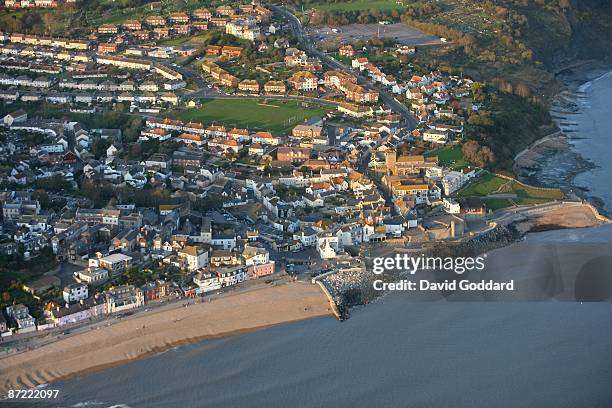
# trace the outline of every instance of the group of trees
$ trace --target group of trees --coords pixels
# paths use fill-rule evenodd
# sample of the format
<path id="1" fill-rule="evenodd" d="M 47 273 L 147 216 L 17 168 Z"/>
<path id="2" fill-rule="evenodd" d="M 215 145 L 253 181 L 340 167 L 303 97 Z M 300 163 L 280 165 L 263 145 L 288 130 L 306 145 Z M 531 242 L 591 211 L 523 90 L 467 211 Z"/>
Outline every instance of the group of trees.
<path id="1" fill-rule="evenodd" d="M 37 179 L 34 183 L 34 188 L 49 192 L 62 192 L 60 191 L 68 192 L 72 192 L 73 188 L 72 184 L 64 179 L 61 175 L 57 175 L 50 177 Z"/>
<path id="2" fill-rule="evenodd" d="M 485 146 L 481 146 L 477 141 L 473 140 L 469 140 L 463 144 L 462 149 L 463 154 L 466 159 L 480 167 L 484 168 L 494 163 L 495 161 L 495 156 L 493 152 L 489 147 Z"/>
<path id="3" fill-rule="evenodd" d="M 171 194 L 169 190 L 165 188 L 154 188 L 150 185 L 145 185 L 143 189 L 138 189 L 131 187 L 114 187 L 111 183 L 97 181 L 83 180 L 78 191 L 82 196 L 92 200 L 94 207 L 101 208 L 120 203 L 132 203 L 139 207 L 156 207 L 160 205 L 171 201 Z"/>
<path id="4" fill-rule="evenodd" d="M 29 33 L 33 34 L 48 35 L 56 33 L 56 30 L 60 30 L 64 28 L 66 18 L 73 12 L 69 10 L 63 11 L 37 10 L 29 10 L 21 13 L 9 12 L 0 12 L 0 31 L 15 32 Z"/>
<path id="5" fill-rule="evenodd" d="M 0 292 L 2 292 L 2 297 L 0 304 L 4 305 L 12 303 L 15 300 L 28 306 L 35 306 L 36 302 L 32 297 L 21 290 L 21 283 L 30 282 L 39 278 L 45 273 L 58 266 L 58 262 L 50 246 L 42 248 L 37 256 L 27 260 L 21 255 L 24 251 L 22 246 L 20 254 L 0 256 Z"/>
<path id="6" fill-rule="evenodd" d="M 149 157 L 155 153 L 161 153 L 170 156 L 179 148 L 179 143 L 172 140 L 161 143 L 155 139 L 152 139 L 138 143 L 133 143 L 120 155 L 124 158 L 131 160 L 138 160 L 140 161 Z"/>
<path id="7" fill-rule="evenodd" d="M 465 127 L 466 131 L 466 137 L 470 140 L 464 144 L 464 154 L 467 159 L 482 167 L 493 167 L 498 170 L 511 171 L 515 155 L 526 146 L 542 136 L 543 126 L 551 125 L 551 119 L 546 107 L 527 98 L 511 93 L 504 92 L 494 88 L 478 87 L 477 95 L 482 105 L 480 111 L 470 113 Z"/>

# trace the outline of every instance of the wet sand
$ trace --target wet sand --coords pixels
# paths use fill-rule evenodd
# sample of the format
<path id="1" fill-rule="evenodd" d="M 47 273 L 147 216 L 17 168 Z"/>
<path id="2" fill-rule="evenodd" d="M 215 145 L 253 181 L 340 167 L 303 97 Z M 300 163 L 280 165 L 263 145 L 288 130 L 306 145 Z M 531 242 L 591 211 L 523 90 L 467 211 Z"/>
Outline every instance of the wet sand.
<path id="1" fill-rule="evenodd" d="M 303 282 L 290 283 L 224 296 L 211 302 L 196 303 L 189 306 L 139 314 L 115 324 L 75 335 L 21 354 L 11 356 L 0 360 L 0 394 L 4 394 L 8 389 L 25 388 L 87 374 L 91 372 L 155 354 L 175 346 L 199 341 L 208 338 L 238 334 L 279 324 L 332 314 L 328 300 L 318 286 Z"/>

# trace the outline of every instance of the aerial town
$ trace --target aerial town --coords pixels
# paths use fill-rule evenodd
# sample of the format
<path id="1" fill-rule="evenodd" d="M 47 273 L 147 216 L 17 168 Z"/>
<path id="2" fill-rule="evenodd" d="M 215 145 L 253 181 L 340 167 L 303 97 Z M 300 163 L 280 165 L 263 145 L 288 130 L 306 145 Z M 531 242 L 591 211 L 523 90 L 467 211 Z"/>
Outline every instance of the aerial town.
<path id="1" fill-rule="evenodd" d="M 139 310 L 179 299 L 206 297 L 259 281 L 272 282 L 280 275 L 310 282 L 313 277 L 337 274 L 344 269 L 363 268 L 365 254 L 384 253 L 433 241 L 460 240 L 490 229 L 496 213 L 521 204 L 542 204 L 566 197 L 559 190 L 530 187 L 513 178 L 485 169 L 492 153 L 464 137 L 467 116 L 486 108 L 486 101 L 476 96 L 483 85 L 466 76 L 412 63 L 421 46 L 385 41 L 381 46 L 364 41 L 340 42 L 323 51 L 305 39 L 298 21 L 283 9 L 254 0 L 166 13 L 160 4 L 152 3 L 146 17 L 102 22 L 80 36 L 61 37 L 9 32 L 0 33 L 0 78 L 1 122 L 0 172 L 2 215 L 0 250 L 2 265 L 0 330 L 6 342 Z M 3 1 L 6 9 L 53 8 L 67 5 L 54 0 Z"/>

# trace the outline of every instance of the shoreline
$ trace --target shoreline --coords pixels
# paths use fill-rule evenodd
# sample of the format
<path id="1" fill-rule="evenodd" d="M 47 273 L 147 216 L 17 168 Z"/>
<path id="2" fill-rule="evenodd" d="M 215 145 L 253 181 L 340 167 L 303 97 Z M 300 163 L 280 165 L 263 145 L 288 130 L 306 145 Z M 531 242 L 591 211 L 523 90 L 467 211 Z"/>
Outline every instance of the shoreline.
<path id="1" fill-rule="evenodd" d="M 124 365 L 159 355 L 172 349 L 183 346 L 198 343 L 203 341 L 236 336 L 287 324 L 306 320 L 321 316 L 313 316 L 311 317 L 306 317 L 293 320 L 281 321 L 276 323 L 265 325 L 239 329 L 232 331 L 215 334 L 187 338 L 162 346 L 156 346 L 145 352 L 134 357 L 128 358 L 86 368 L 82 370 L 69 373 L 60 377 L 55 378 L 46 383 L 37 384 L 39 385 L 50 384 L 85 376 L 91 375 L 103 370 Z M 6 391 L 0 385 L 0 393 Z"/>
<path id="2" fill-rule="evenodd" d="M 591 195 L 588 186 L 577 185 L 575 181 L 578 176 L 597 167 L 590 159 L 577 151 L 572 141 L 581 139 L 577 129 L 571 129 L 576 123 L 572 122 L 571 116 L 580 113 L 577 101 L 585 93 L 580 89 L 587 84 L 612 73 L 612 61 L 583 61 L 582 63 L 561 70 L 554 75 L 561 83 L 560 89 L 552 99 L 549 111 L 558 131 L 539 139 L 515 156 L 514 170 L 519 180 L 534 184 L 560 188 L 573 194 L 595 206 L 601 214 L 610 215 L 600 197 Z"/>
<path id="3" fill-rule="evenodd" d="M 329 301 L 319 287 L 302 281 L 295 281 L 279 285 L 265 287 L 221 297 L 212 301 L 206 301 L 172 309 L 134 315 L 131 319 L 121 320 L 114 324 L 86 331 L 19 354 L 8 356 L 0 360 L 0 395 L 5 394 L 8 389 L 24 389 L 91 374 L 95 372 L 152 356 L 176 347 L 210 339 L 237 335 L 267 328 L 282 324 L 318 317 L 333 316 Z"/>

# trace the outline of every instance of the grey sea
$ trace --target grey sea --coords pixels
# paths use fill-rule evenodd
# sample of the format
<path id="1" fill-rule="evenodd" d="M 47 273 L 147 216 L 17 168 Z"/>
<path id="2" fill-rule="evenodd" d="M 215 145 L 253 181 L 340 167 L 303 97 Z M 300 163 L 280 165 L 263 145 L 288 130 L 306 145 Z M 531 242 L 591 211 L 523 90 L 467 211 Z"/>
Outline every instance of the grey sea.
<path id="1" fill-rule="evenodd" d="M 569 128 L 575 131 L 578 137 L 572 141 L 575 151 L 592 162 L 596 166 L 589 171 L 579 174 L 574 181 L 578 185 L 588 188 L 590 195 L 601 200 L 604 210 L 608 213 L 612 213 L 612 192 L 610 178 L 612 171 L 610 159 L 612 140 L 612 108 L 609 102 L 612 95 L 612 71 L 580 86 L 579 91 L 582 95 L 577 99 L 578 109 L 576 114 L 568 116 L 568 120 L 574 123 Z"/>

